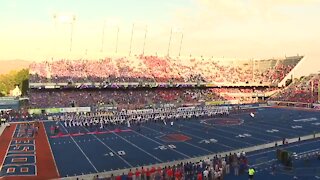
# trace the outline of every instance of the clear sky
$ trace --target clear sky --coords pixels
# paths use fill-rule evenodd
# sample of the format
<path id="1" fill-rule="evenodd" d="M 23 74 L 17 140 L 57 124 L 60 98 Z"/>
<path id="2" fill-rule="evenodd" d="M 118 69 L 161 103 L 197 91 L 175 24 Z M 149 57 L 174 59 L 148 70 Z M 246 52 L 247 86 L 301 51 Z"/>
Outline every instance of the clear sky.
<path id="1" fill-rule="evenodd" d="M 180 30 L 173 31 L 170 55 L 178 55 L 181 36 L 183 32 L 181 55 L 225 57 L 245 59 L 252 58 L 256 59 L 289 56 L 299 54 L 305 55 L 307 63 L 313 65 L 304 67 L 315 71 L 320 70 L 320 19 L 320 0 L 0 0 L 0 60 L 20 59 L 33 60 L 51 59 L 51 57 L 69 57 L 73 58 L 100 57 L 115 53 L 117 28 L 119 26 L 118 54 L 128 54 L 129 52 L 132 24 L 135 24 L 132 46 L 132 54 L 141 54 L 142 50 L 145 30 L 147 25 L 147 35 L 145 47 L 145 54 L 153 54 L 166 55 L 171 28 Z M 70 14 L 76 17 L 73 28 L 73 40 L 71 53 L 69 52 L 71 28 L 71 24 L 55 21 L 53 15 Z M 102 42 L 103 38 L 103 51 L 101 53 Z M 104 39 L 102 33 L 104 28 Z"/>

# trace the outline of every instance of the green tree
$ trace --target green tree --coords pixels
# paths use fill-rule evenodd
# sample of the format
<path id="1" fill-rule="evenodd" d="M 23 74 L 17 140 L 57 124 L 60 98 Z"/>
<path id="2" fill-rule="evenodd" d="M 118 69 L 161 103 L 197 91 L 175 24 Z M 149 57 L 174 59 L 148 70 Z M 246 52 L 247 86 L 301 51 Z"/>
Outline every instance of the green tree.
<path id="1" fill-rule="evenodd" d="M 5 96 L 9 95 L 11 89 L 12 90 L 17 86 L 17 84 L 22 92 L 22 95 L 26 95 L 28 87 L 29 70 L 27 69 L 21 69 L 23 70 L 16 71 L 12 71 L 7 74 L 0 75 L 0 95 Z"/>
<path id="2" fill-rule="evenodd" d="M 29 83 L 28 84 L 29 74 L 29 70 L 27 69 L 23 69 L 19 71 L 18 71 L 15 76 L 15 80 L 14 80 L 17 86 L 18 85 L 19 85 L 20 89 L 22 93 L 22 95 L 26 95 L 28 89 Z"/>

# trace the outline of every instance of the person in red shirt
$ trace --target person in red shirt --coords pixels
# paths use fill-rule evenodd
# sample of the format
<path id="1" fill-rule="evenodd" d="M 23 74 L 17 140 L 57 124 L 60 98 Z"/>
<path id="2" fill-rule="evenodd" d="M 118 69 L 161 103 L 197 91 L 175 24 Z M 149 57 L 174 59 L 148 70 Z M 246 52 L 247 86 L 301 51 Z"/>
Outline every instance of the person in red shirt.
<path id="1" fill-rule="evenodd" d="M 155 167 L 152 167 L 150 171 L 151 177 L 151 179 L 154 179 L 154 176 L 156 171 Z"/>
<path id="2" fill-rule="evenodd" d="M 146 172 L 143 166 L 141 169 L 141 179 L 144 180 L 145 180 Z"/>
<path id="3" fill-rule="evenodd" d="M 197 176 L 197 180 L 202 180 L 203 179 L 202 176 L 202 172 L 199 172 Z"/>
<path id="4" fill-rule="evenodd" d="M 175 179 L 177 180 L 181 180 L 182 179 L 182 175 L 180 171 L 178 170 L 176 170 L 175 175 Z"/>
<path id="5" fill-rule="evenodd" d="M 150 180 L 151 178 L 151 173 L 148 167 L 146 171 L 146 176 L 147 180 Z"/>
<path id="6" fill-rule="evenodd" d="M 168 179 L 172 179 L 173 175 L 173 171 L 169 166 L 167 170 L 168 171 L 166 171 Z"/>
<path id="7" fill-rule="evenodd" d="M 121 175 L 117 175 L 115 179 L 116 180 L 121 180 Z"/>
<path id="8" fill-rule="evenodd" d="M 127 178 L 128 180 L 132 180 L 133 172 L 132 174 L 131 168 L 128 173 Z"/>
<path id="9" fill-rule="evenodd" d="M 136 168 L 136 172 L 135 173 L 136 179 L 139 179 L 140 178 L 140 174 L 141 174 L 139 170 L 137 169 L 139 168 Z"/>

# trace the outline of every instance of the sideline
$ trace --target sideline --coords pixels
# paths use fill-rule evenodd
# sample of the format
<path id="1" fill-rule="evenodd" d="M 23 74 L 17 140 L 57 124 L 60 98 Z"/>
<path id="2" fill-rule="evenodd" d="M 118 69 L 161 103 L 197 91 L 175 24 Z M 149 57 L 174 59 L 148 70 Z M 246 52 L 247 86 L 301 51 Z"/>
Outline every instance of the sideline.
<path id="1" fill-rule="evenodd" d="M 282 141 L 276 141 L 269 143 L 250 147 L 224 152 L 215 154 L 211 154 L 204 156 L 181 160 L 165 163 L 155 164 L 147 166 L 144 166 L 144 168 L 150 168 L 156 166 L 163 166 L 161 167 L 168 166 L 172 166 L 183 162 L 198 162 L 205 159 L 210 158 L 216 155 L 220 155 L 223 156 L 235 153 L 244 151 L 246 153 L 265 149 L 272 148 L 273 148 L 276 142 L 277 142 L 278 146 L 276 147 L 282 147 Z M 124 173 L 126 174 L 128 173 L 130 169 L 135 169 L 133 168 L 126 168 L 128 169 L 124 169 L 112 171 L 98 173 L 86 175 L 69 177 L 62 177 L 59 179 L 65 180 L 69 180 L 78 178 L 81 179 L 85 179 L 92 180 L 93 176 L 99 175 L 99 177 L 109 177 L 112 173 L 114 176 L 121 175 Z M 302 143 L 307 143 L 302 141 L 313 140 L 319 141 L 320 133 L 315 133 L 317 134 L 312 134 L 300 137 Z M 285 147 L 290 147 L 290 144 L 294 143 L 299 142 L 298 140 L 299 136 L 294 138 L 288 139 L 288 144 L 285 145 Z M 139 167 L 141 166 L 137 167 L 135 168 L 141 168 Z"/>

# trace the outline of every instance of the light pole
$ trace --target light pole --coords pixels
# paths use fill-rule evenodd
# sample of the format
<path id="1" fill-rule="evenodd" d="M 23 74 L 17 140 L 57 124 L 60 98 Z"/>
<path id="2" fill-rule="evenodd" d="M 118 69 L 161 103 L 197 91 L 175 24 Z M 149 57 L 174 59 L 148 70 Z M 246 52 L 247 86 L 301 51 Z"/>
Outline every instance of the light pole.
<path id="1" fill-rule="evenodd" d="M 168 47 L 167 52 L 167 56 L 169 56 L 170 47 L 171 43 L 172 33 L 172 27 L 171 29 L 169 39 Z"/>
<path id="2" fill-rule="evenodd" d="M 171 28 L 169 39 L 168 47 L 167 52 L 167 56 L 170 56 L 170 49 L 172 38 L 173 35 L 178 33 L 182 33 L 181 34 L 179 49 L 179 57 L 181 53 L 181 51 L 182 43 L 184 35 L 183 34 L 183 33 L 180 28 Z"/>
<path id="3" fill-rule="evenodd" d="M 179 52 L 179 56 L 180 58 L 182 44 L 183 38 L 184 36 L 182 32 L 181 33 L 181 37 L 180 44 Z"/>
<path id="4" fill-rule="evenodd" d="M 71 26 L 70 41 L 70 53 L 72 50 L 73 37 L 74 23 L 76 19 L 76 17 L 74 16 L 72 17 Z"/>
<path id="5" fill-rule="evenodd" d="M 70 36 L 70 42 L 69 49 L 70 53 L 72 51 L 73 35 L 74 28 L 74 24 L 76 20 L 76 16 L 75 15 L 61 14 L 54 14 L 53 18 L 54 18 L 55 24 L 56 26 L 58 20 L 59 23 L 65 23 L 70 25 L 70 31 L 71 29 Z"/>
<path id="6" fill-rule="evenodd" d="M 102 29 L 101 45 L 100 53 L 101 52 L 105 51 L 104 50 L 104 45 L 106 30 L 105 32 L 106 27 L 112 27 L 112 30 L 115 26 L 116 28 L 117 33 L 116 37 L 115 52 L 117 53 L 118 46 L 118 42 L 119 28 L 118 20 L 114 19 L 110 19 L 106 21 L 104 21 Z"/>
<path id="7" fill-rule="evenodd" d="M 145 33 L 144 37 L 143 50 L 142 55 L 144 55 L 145 45 L 147 33 L 147 24 L 145 27 Z"/>
<path id="8" fill-rule="evenodd" d="M 118 47 L 118 43 L 119 31 L 119 25 L 117 28 L 116 42 L 116 46 L 115 53 L 117 54 Z"/>
<path id="9" fill-rule="evenodd" d="M 104 40 L 105 26 L 106 22 L 104 20 L 102 31 L 101 45 L 100 53 L 101 52 L 103 52 L 104 46 Z"/>
<path id="10" fill-rule="evenodd" d="M 133 40 L 134 28 L 134 23 L 132 26 L 131 36 L 130 43 L 129 52 L 129 56 L 131 56 L 132 40 Z"/>

